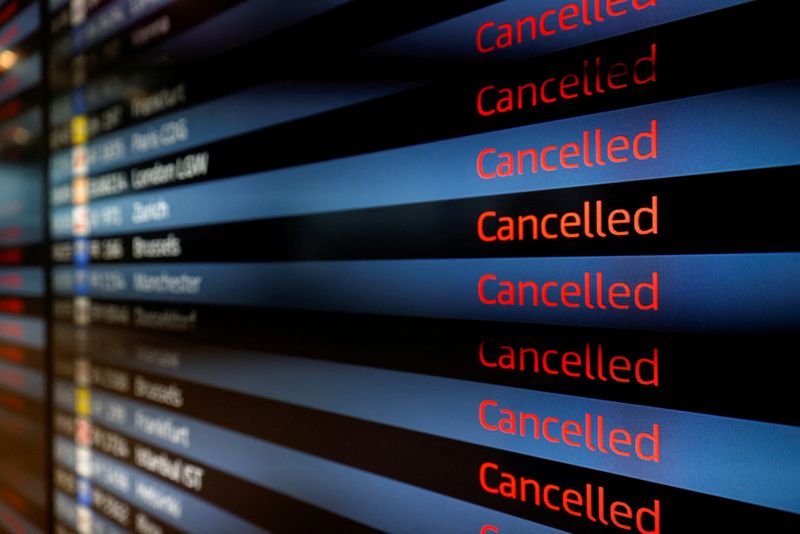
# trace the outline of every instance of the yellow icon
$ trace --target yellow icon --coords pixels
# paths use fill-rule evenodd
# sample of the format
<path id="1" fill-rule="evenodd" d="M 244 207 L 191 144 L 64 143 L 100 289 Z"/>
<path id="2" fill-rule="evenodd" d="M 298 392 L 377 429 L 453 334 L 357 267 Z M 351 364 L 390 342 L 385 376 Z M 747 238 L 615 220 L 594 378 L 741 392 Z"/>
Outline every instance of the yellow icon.
<path id="1" fill-rule="evenodd" d="M 75 411 L 78 416 L 91 416 L 91 391 L 86 388 L 76 388 L 75 393 Z"/>
<path id="2" fill-rule="evenodd" d="M 87 142 L 89 136 L 88 123 L 88 119 L 86 115 L 79 115 L 72 118 L 71 123 L 71 139 L 73 145 L 83 144 Z"/>

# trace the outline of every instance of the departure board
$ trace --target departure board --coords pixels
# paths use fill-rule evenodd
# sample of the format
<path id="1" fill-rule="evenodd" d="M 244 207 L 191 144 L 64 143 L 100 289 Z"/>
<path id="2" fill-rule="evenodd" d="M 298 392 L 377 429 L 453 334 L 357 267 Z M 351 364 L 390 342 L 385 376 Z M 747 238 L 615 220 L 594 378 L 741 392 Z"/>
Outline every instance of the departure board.
<path id="1" fill-rule="evenodd" d="M 800 265 L 795 178 L 800 168 L 800 68 L 791 3 L 738 0 L 214 0 L 0 0 L 0 532 L 66 534 L 224 532 L 686 533 L 800 531 L 800 422 L 793 357 L 800 338 Z"/>
<path id="2" fill-rule="evenodd" d="M 42 27 L 39 1 L 7 1 L 0 3 L 0 532 L 43 532 L 47 528 L 48 488 L 48 410 L 46 343 L 47 339 L 46 262 L 46 224 L 44 175 L 46 133 L 43 129 Z"/>

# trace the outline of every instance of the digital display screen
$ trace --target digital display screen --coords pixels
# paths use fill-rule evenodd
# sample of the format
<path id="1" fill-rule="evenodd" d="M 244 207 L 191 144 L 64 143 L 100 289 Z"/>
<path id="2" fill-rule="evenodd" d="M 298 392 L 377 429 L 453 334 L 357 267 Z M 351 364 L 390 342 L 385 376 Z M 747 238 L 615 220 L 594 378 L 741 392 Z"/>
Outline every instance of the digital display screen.
<path id="1" fill-rule="evenodd" d="M 43 532 L 48 528 L 49 458 L 49 359 L 47 343 L 47 267 L 45 189 L 46 132 L 44 128 L 45 94 L 42 65 L 42 22 L 39 2 L 0 1 L 0 532 Z"/>
<path id="2" fill-rule="evenodd" d="M 740 0 L 487 0 L 379 2 L 367 0 L 8 0 L 0 3 L 0 529 L 16 533 L 331 532 L 636 532 L 797 532 L 800 527 L 800 420 L 792 355 L 800 339 L 800 249 L 794 181 L 800 165 L 800 84 L 794 24 L 787 4 Z"/>

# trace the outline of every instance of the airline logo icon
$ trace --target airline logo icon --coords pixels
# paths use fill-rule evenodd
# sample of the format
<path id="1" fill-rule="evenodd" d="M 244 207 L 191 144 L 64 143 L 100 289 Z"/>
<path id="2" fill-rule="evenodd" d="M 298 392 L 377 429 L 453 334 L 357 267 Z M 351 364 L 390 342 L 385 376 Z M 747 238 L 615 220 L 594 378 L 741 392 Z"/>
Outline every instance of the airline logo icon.
<path id="1" fill-rule="evenodd" d="M 88 236 L 90 229 L 90 213 L 87 205 L 80 205 L 78 206 L 74 206 L 72 210 L 72 227 L 73 235 L 77 237 L 83 237 Z"/>
<path id="2" fill-rule="evenodd" d="M 78 205 L 87 204 L 89 201 L 89 182 L 87 176 L 78 176 L 73 179 L 72 186 L 72 199 L 74 205 Z"/>
<path id="3" fill-rule="evenodd" d="M 85 88 L 76 88 L 72 93 L 72 100 L 71 98 L 72 106 L 72 115 L 82 115 L 87 113 L 86 99 Z"/>
<path id="4" fill-rule="evenodd" d="M 86 0 L 71 0 L 70 5 L 70 22 L 73 27 L 81 25 L 86 19 L 87 13 L 87 4 Z"/>
<path id="5" fill-rule="evenodd" d="M 76 531 L 80 534 L 91 534 L 92 530 L 92 510 L 82 505 L 78 505 L 76 508 Z"/>
<path id="6" fill-rule="evenodd" d="M 87 507 L 92 507 L 92 493 L 90 479 L 78 477 L 77 482 L 77 488 L 76 490 L 78 503 Z"/>
<path id="7" fill-rule="evenodd" d="M 90 259 L 90 250 L 89 243 L 87 238 L 76 238 L 73 243 L 73 256 L 74 264 L 83 267 L 87 267 Z"/>
<path id="8" fill-rule="evenodd" d="M 73 290 L 76 295 L 84 295 L 88 294 L 89 290 L 89 271 L 84 268 L 76 268 L 73 274 Z"/>
<path id="9" fill-rule="evenodd" d="M 79 326 L 88 326 L 91 322 L 91 302 L 88 296 L 78 296 L 73 299 L 73 322 Z M 85 273 L 87 271 L 81 271 Z"/>
<path id="10" fill-rule="evenodd" d="M 90 361 L 85 358 L 79 358 L 74 361 L 74 381 L 76 386 L 87 387 L 90 385 L 91 367 Z"/>
<path id="11" fill-rule="evenodd" d="M 76 446 L 76 466 L 75 470 L 78 475 L 83 477 L 90 478 L 92 475 L 92 454 L 90 448 L 82 446 Z"/>
<path id="12" fill-rule="evenodd" d="M 91 391 L 86 388 L 76 388 L 75 393 L 75 411 L 78 416 L 91 416 Z"/>
<path id="13" fill-rule="evenodd" d="M 71 140 L 73 145 L 79 145 L 87 142 L 89 136 L 88 119 L 86 115 L 79 115 L 72 118 L 71 123 Z"/>
<path id="14" fill-rule="evenodd" d="M 75 440 L 78 445 L 89 447 L 92 445 L 92 429 L 91 422 L 85 418 L 79 418 L 76 420 L 75 433 Z"/>
<path id="15" fill-rule="evenodd" d="M 87 175 L 89 170 L 88 159 L 88 151 L 85 145 L 79 145 L 73 147 L 71 152 L 72 156 L 72 175 Z"/>

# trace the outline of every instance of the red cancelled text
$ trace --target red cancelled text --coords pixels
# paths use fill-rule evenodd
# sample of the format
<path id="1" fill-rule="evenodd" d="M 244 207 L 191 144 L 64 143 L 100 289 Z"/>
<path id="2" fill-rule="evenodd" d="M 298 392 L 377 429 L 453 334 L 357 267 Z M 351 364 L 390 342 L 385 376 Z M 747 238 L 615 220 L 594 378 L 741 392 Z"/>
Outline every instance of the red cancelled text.
<path id="1" fill-rule="evenodd" d="M 651 353 L 638 358 L 607 351 L 602 344 L 592 345 L 586 342 L 584 350 L 567 350 L 563 351 L 552 348 L 537 348 L 529 346 L 500 345 L 496 348 L 490 348 L 485 340 L 479 345 L 478 356 L 479 362 L 483 367 L 503 371 L 538 374 L 613 383 L 633 383 L 645 386 L 659 387 L 659 348 L 653 348 Z"/>
<path id="2" fill-rule="evenodd" d="M 656 44 L 652 43 L 645 55 L 637 59 L 631 64 L 622 61 L 613 63 L 609 66 L 599 55 L 592 60 L 583 60 L 581 69 L 561 76 L 552 76 L 539 81 L 534 81 L 512 87 L 485 86 L 478 91 L 476 103 L 478 113 L 483 117 L 529 108 L 535 108 L 540 103 L 548 104 L 625 89 L 631 86 L 641 86 L 656 82 Z"/>
<path id="3" fill-rule="evenodd" d="M 583 421 L 571 420 L 561 420 L 555 417 L 541 416 L 537 414 L 501 408 L 496 400 L 484 400 L 479 407 L 479 422 L 485 430 L 535 439 L 542 439 L 553 444 L 564 444 L 572 447 L 585 448 L 593 452 L 597 451 L 606 454 L 610 452 L 619 456 L 628 457 L 634 456 L 645 461 L 660 462 L 660 425 L 653 424 L 652 431 L 635 434 L 623 428 L 606 428 L 604 416 L 586 413 Z"/>
<path id="4" fill-rule="evenodd" d="M 606 497 L 605 486 L 588 484 L 582 489 L 567 488 L 503 471 L 497 463 L 485 462 L 479 468 L 479 479 L 482 490 L 489 494 L 522 502 L 531 503 L 535 506 L 566 514 L 592 522 L 628 531 L 635 530 L 641 534 L 660 534 L 660 500 L 654 499 L 652 507 L 636 508 L 621 500 L 614 500 Z"/>
<path id="5" fill-rule="evenodd" d="M 476 31 L 476 45 L 479 52 L 485 54 L 533 41 L 540 37 L 545 37 L 587 26 L 603 22 L 608 18 L 617 17 L 656 6 L 656 0 L 582 0 L 578 2 L 569 2 L 557 9 L 548 9 L 537 16 L 532 15 L 514 21 L 504 22 L 489 21 L 482 24 Z"/>
<path id="6" fill-rule="evenodd" d="M 611 309 L 627 310 L 633 308 L 641 310 L 659 311 L 659 272 L 653 272 L 650 281 L 645 281 L 635 285 L 617 281 L 605 287 L 604 276 L 602 272 L 593 273 L 585 272 L 582 282 L 571 281 L 563 283 L 552 281 L 543 282 L 499 280 L 496 274 L 486 274 L 479 279 L 477 287 L 481 304 L 507 306 L 533 306 L 582 308 L 604 310 Z"/>

